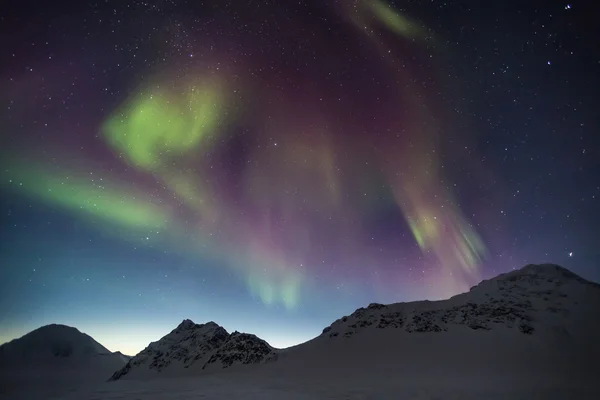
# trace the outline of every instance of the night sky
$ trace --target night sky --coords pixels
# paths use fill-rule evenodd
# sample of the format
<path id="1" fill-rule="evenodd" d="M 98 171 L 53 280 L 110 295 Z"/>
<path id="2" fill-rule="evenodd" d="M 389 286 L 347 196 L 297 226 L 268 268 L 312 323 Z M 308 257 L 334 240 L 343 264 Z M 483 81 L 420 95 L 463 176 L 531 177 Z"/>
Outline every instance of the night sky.
<path id="1" fill-rule="evenodd" d="M 34 2 L 20 0 L 3 7 L 0 16 L 0 222 L 0 344 L 47 323 L 63 323 L 80 329 L 111 349 L 133 355 L 188 317 L 198 323 L 214 320 L 228 329 L 254 333 L 279 348 L 311 339 L 334 320 L 370 303 L 448 298 L 490 277 L 532 263 L 555 262 L 591 280 L 600 280 L 600 35 L 592 2 L 520 1 L 241 1 L 111 1 Z"/>

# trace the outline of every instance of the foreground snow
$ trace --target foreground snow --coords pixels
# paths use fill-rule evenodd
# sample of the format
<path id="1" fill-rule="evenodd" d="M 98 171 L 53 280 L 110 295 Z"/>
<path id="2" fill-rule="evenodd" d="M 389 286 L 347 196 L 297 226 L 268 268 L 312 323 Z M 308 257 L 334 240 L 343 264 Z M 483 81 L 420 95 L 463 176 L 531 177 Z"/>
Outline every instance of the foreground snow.
<path id="1" fill-rule="evenodd" d="M 54 398 L 67 400 L 118 399 L 124 400 L 143 399 L 151 400 L 166 399 L 262 399 L 266 400 L 275 399 L 408 399 L 414 400 L 423 399 L 507 399 L 514 400 L 549 399 L 599 399 L 600 392 L 584 387 L 555 387 L 551 383 L 531 385 L 531 383 L 511 380 L 493 379 L 482 380 L 475 377 L 466 377 L 461 381 L 450 382 L 432 377 L 418 381 L 408 381 L 395 379 L 366 381 L 349 380 L 343 381 L 331 381 L 299 378 L 282 382 L 277 376 L 269 377 L 254 377 L 243 374 L 221 375 L 207 375 L 200 378 L 176 378 L 147 381 L 128 380 L 104 383 L 93 388 L 76 391 Z"/>

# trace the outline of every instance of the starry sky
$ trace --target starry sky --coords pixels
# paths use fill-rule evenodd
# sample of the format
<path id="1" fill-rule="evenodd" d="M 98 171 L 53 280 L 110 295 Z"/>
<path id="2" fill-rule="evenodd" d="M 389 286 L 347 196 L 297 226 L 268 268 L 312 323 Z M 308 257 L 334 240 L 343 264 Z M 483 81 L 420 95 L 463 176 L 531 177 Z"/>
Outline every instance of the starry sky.
<path id="1" fill-rule="evenodd" d="M 25 0 L 9 2 L 0 15 L 0 193 L 1 197 L 0 342 L 5 342 L 47 323 L 65 323 L 86 332 L 108 348 L 133 355 L 174 328 L 185 317 L 198 323 L 214 320 L 229 330 L 252 332 L 281 348 L 311 339 L 335 319 L 369 303 L 442 299 L 467 290 L 480 281 L 530 263 L 555 262 L 589 279 L 600 281 L 600 114 L 598 110 L 600 86 L 600 36 L 591 2 L 523 1 L 485 2 L 472 0 L 424 1 L 353 0 L 285 1 L 61 1 L 40 3 Z"/>

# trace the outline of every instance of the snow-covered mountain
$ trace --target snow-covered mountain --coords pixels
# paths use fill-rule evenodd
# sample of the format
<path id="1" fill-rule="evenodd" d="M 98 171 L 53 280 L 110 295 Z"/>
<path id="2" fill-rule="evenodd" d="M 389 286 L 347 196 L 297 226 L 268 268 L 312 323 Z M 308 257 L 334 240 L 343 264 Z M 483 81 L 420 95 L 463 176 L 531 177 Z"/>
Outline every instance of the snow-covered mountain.
<path id="1" fill-rule="evenodd" d="M 480 283 L 467 292 L 442 301 L 422 301 L 384 305 L 371 304 L 335 321 L 317 338 L 289 349 L 279 350 L 271 348 L 266 342 L 252 335 L 236 333 L 229 334 L 213 321 L 199 326 L 186 319 L 172 332 L 149 346 L 113 375 L 112 379 L 199 375 L 208 370 L 216 372 L 237 364 L 257 364 L 243 370 L 248 374 L 263 373 L 287 379 L 291 373 L 295 380 L 302 376 L 323 377 L 364 377 L 373 374 L 376 379 L 385 379 L 392 372 L 415 378 L 435 373 L 448 377 L 458 373 L 485 374 L 497 377 L 536 376 L 542 380 L 552 376 L 564 378 L 576 374 L 581 377 L 597 369 L 594 357 L 600 357 L 600 298 L 600 285 L 587 281 L 560 266 L 546 264 L 528 266 Z"/>
<path id="2" fill-rule="evenodd" d="M 8 367 L 12 369 L 19 368 L 35 368 L 48 366 L 54 368 L 93 368 L 99 365 L 117 365 L 126 363 L 130 358 L 119 352 L 111 352 L 88 335 L 70 326 L 55 324 L 51 324 L 37 329 L 19 338 L 0 346 L 0 368 Z"/>
<path id="3" fill-rule="evenodd" d="M 384 305 L 371 304 L 335 321 L 316 338 L 308 342 L 280 352 L 273 374 L 281 379 L 291 376 L 304 376 L 312 382 L 326 375 L 328 382 L 361 381 L 374 385 L 390 386 L 390 380 L 412 384 L 433 379 L 437 383 L 468 382 L 479 381 L 490 387 L 500 385 L 524 386 L 530 388 L 569 387 L 588 388 L 600 374 L 600 285 L 587 281 L 560 266 L 545 264 L 529 266 L 482 282 L 467 292 L 442 301 L 422 301 Z"/>
<path id="4" fill-rule="evenodd" d="M 73 385 L 79 382 L 100 382 L 107 379 L 115 370 L 120 368 L 128 362 L 130 357 L 124 355 L 119 352 L 111 352 L 87 334 L 81 332 L 75 328 L 63 325 L 51 324 L 37 329 L 19 338 L 0 346 L 0 394 L 6 393 L 18 390 L 22 387 L 45 386 L 45 392 L 52 391 L 48 385 L 55 387 L 67 385 Z"/>
<path id="5" fill-rule="evenodd" d="M 482 282 L 467 292 L 442 301 L 422 301 L 384 305 L 371 304 L 335 321 L 314 339 L 289 349 L 277 350 L 255 336 L 235 332 L 230 334 L 214 322 L 198 325 L 187 319 L 165 337 L 153 343 L 113 374 L 111 381 L 73 392 L 60 399 L 189 398 L 358 399 L 436 398 L 495 399 L 539 398 L 550 399 L 600 399 L 600 388 L 597 383 L 600 370 L 600 285 L 587 281 L 558 265 L 532 265 Z"/>
<path id="6" fill-rule="evenodd" d="M 254 335 L 236 332 L 230 334 L 222 327 L 212 321 L 205 324 L 196 324 L 189 319 L 183 321 L 179 326 L 158 341 L 152 343 L 132 359 L 121 369 L 113 374 L 110 380 L 117 380 L 126 377 L 143 377 L 154 376 L 158 373 L 169 376 L 187 374 L 201 371 L 227 368 L 235 364 L 256 364 L 270 361 L 276 359 L 276 351 L 268 343 Z"/>
<path id="7" fill-rule="evenodd" d="M 587 281 L 566 269 L 552 264 L 529 265 L 519 270 L 513 271 L 482 282 L 467 292 L 442 301 L 425 301 L 385 305 L 373 303 L 366 308 L 360 308 L 350 315 L 342 317 L 324 329 L 322 335 L 331 338 L 348 338 L 369 329 L 394 329 L 409 333 L 437 332 L 441 333 L 466 328 L 485 331 L 498 330 L 514 330 L 524 335 L 552 333 L 561 338 L 573 340 L 584 337 L 589 329 L 600 329 L 598 307 L 600 299 L 600 285 Z"/>

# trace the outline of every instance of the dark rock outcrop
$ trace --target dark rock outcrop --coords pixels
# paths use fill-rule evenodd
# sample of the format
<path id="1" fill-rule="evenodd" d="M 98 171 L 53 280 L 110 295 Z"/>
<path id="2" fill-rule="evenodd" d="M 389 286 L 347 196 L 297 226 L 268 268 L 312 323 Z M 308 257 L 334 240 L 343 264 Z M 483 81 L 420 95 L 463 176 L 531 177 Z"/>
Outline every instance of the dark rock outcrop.
<path id="1" fill-rule="evenodd" d="M 209 368 L 228 368 L 235 364 L 254 364 L 268 361 L 276 358 L 276 352 L 268 343 L 254 335 L 236 332 L 230 334 L 222 327 L 212 321 L 205 324 L 196 324 L 190 320 L 184 320 L 173 331 L 156 342 L 154 342 L 133 358 L 120 370 L 114 373 L 110 380 L 117 380 L 137 370 L 153 371 L 159 373 L 173 367 L 178 368 L 189 369 L 197 365 L 202 370 Z"/>

